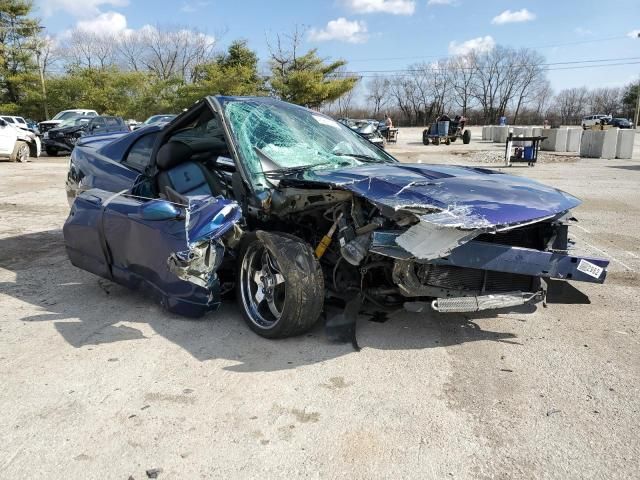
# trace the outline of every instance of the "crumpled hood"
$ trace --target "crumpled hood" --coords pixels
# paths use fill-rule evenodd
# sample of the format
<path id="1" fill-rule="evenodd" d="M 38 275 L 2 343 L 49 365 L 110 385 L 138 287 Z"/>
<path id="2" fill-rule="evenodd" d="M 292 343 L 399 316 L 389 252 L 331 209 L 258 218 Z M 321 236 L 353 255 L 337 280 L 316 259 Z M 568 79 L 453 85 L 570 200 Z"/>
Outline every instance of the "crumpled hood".
<path id="1" fill-rule="evenodd" d="M 82 131 L 86 129 L 86 126 L 76 125 L 72 125 L 74 126 L 61 127 L 53 128 L 49 130 L 49 135 L 56 134 L 60 134 L 64 135 L 77 132 Z"/>
<path id="2" fill-rule="evenodd" d="M 562 191 L 526 178 L 503 174 L 499 172 L 481 168 L 454 166 L 398 163 L 394 164 L 381 164 L 326 170 L 321 169 L 305 172 L 302 178 L 307 182 L 328 184 L 351 191 L 375 203 L 398 210 L 409 207 L 436 208 L 444 210 L 444 214 L 438 215 L 437 223 L 446 226 L 456 226 L 462 228 L 489 228 L 529 222 L 553 216 L 578 206 L 581 202 L 576 198 Z"/>

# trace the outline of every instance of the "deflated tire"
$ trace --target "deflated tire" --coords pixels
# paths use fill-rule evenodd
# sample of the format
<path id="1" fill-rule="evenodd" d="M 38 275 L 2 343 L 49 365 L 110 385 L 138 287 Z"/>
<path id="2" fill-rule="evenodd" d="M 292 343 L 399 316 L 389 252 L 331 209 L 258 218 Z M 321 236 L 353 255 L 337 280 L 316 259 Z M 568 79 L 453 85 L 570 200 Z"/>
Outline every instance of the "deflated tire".
<path id="1" fill-rule="evenodd" d="M 309 330 L 316 323 L 323 308 L 324 292 L 324 282 L 321 267 L 310 246 L 299 238 L 289 234 L 258 231 L 245 235 L 240 250 L 237 293 L 244 319 L 253 331 L 266 338 L 281 338 L 299 335 Z"/>

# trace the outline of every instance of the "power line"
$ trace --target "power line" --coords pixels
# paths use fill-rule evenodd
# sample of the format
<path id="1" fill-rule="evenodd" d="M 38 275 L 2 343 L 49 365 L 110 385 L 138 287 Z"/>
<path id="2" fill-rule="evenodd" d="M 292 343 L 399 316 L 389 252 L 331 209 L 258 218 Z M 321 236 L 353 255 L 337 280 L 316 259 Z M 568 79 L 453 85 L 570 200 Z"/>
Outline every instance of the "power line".
<path id="1" fill-rule="evenodd" d="M 636 65 L 640 57 L 625 57 L 621 58 L 607 58 L 584 60 L 573 60 L 564 62 L 542 63 L 528 63 L 504 65 L 505 68 L 511 68 L 518 67 L 522 68 L 529 67 L 541 67 L 541 71 L 567 70 L 613 66 L 626 65 Z M 415 68 L 405 68 L 407 69 L 385 70 L 358 70 L 339 72 L 340 76 L 351 76 L 376 77 L 372 74 L 384 74 L 390 76 L 405 76 L 423 72 L 423 69 Z M 474 66 L 466 67 L 451 65 L 446 67 L 431 67 L 428 71 L 433 72 L 459 70 L 467 70 L 472 71 L 496 69 L 500 67 L 494 65 L 484 66 Z M 592 65 L 596 63 L 600 63 L 600 65 Z M 621 62 L 619 63 L 609 63 L 611 62 Z"/>
<path id="2" fill-rule="evenodd" d="M 448 54 L 415 56 L 395 57 L 384 57 L 358 58 L 349 60 L 350 63 L 357 62 L 382 61 L 428 59 L 434 59 L 432 58 L 441 59 L 452 58 L 458 56 L 457 54 L 453 54 L 447 53 Z M 591 43 L 597 43 L 628 38 L 627 34 L 626 35 L 616 36 L 579 41 L 535 46 L 535 45 L 516 47 L 517 48 L 529 48 L 539 50 L 539 49 L 554 48 L 563 46 L 567 46 Z"/>
<path id="3" fill-rule="evenodd" d="M 617 66 L 636 65 L 640 65 L 640 60 L 635 62 L 629 62 L 611 63 L 596 65 L 577 65 L 564 67 L 552 68 L 544 68 L 540 70 L 547 72 L 548 71 L 571 70 L 576 70 L 588 68 L 613 67 Z M 369 74 L 361 75 L 350 75 L 355 77 L 356 76 L 360 78 L 377 78 L 379 75 L 373 75 Z M 389 76 L 396 77 L 410 77 L 414 74 L 410 73 L 400 73 L 398 74 L 394 74 Z M 338 76 L 347 76 L 342 71 Z"/>
<path id="4" fill-rule="evenodd" d="M 549 67 L 561 65 L 572 65 L 588 63 L 614 62 L 619 61 L 640 60 L 640 57 L 624 57 L 622 58 L 590 59 L 584 60 L 575 60 L 562 62 L 540 63 L 532 63 L 512 64 L 508 65 L 509 68 L 516 67 Z M 424 71 L 419 68 L 406 68 L 404 69 L 372 70 L 359 70 L 340 72 L 346 75 L 367 73 L 365 74 L 378 73 L 383 74 L 406 73 L 414 73 Z M 452 66 L 450 65 L 446 67 L 430 66 L 430 71 L 437 71 L 466 70 L 475 71 L 485 69 L 492 69 L 496 66 Z"/>

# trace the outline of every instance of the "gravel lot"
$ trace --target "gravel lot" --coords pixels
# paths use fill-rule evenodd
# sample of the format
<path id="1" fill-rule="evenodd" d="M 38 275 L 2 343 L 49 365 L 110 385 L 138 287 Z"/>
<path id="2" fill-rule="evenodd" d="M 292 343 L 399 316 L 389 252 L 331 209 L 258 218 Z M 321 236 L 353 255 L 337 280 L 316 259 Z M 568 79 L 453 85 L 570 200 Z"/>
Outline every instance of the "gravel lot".
<path id="1" fill-rule="evenodd" d="M 361 316 L 357 332 L 362 351 L 326 342 L 321 327 L 303 337 L 281 341 L 266 341 L 248 330 L 233 302 L 198 322 L 172 316 L 145 297 L 70 266 L 63 249 L 61 229 L 68 210 L 64 190 L 67 158 L 42 158 L 27 164 L 0 163 L 0 434 L 0 478 L 145 479 L 149 469 L 162 469 L 157 478 L 559 478 L 637 478 L 640 467 L 640 298 L 640 135 L 636 135 L 635 160 L 582 160 L 570 155 L 545 155 L 534 169 L 516 165 L 509 170 L 561 188 L 585 200 L 575 213 L 581 221 L 572 234 L 583 251 L 613 259 L 606 285 L 576 285 L 591 298 L 592 305 L 554 305 L 525 314 L 450 315 L 397 313 L 381 324 Z M 388 149 L 405 161 L 495 166 L 503 147 L 480 141 L 478 129 L 471 145 L 422 146 L 420 129 L 401 129 L 399 143 Z"/>

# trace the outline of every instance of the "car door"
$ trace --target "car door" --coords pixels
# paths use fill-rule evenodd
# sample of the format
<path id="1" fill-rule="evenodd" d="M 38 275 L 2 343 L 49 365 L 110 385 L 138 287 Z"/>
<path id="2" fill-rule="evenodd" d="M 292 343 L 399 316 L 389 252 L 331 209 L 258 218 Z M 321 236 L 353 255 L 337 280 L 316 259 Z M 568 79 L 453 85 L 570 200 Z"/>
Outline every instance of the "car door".
<path id="1" fill-rule="evenodd" d="M 17 136 L 15 131 L 12 126 L 3 119 L 0 119 L 0 154 L 7 155 L 12 153 L 14 148 Z"/>
<path id="2" fill-rule="evenodd" d="M 69 258 L 75 266 L 132 288 L 139 288 L 149 292 L 172 312 L 189 316 L 199 316 L 220 305 L 219 282 L 216 272 L 223 259 L 225 247 L 221 237 L 233 229 L 241 215 L 240 207 L 234 202 L 218 197 L 206 197 L 189 200 L 189 205 L 180 205 L 159 199 L 152 200 L 93 189 L 80 194 L 74 203 L 63 229 L 65 245 Z"/>
<path id="3" fill-rule="evenodd" d="M 107 129 L 106 123 L 104 118 L 95 118 L 90 121 L 88 128 L 88 135 L 94 135 L 108 132 Z"/>

